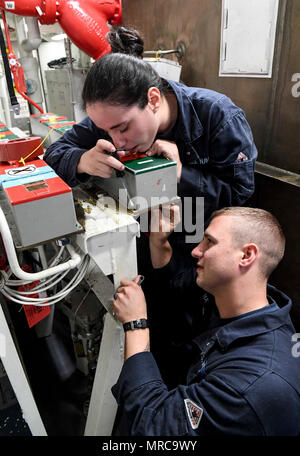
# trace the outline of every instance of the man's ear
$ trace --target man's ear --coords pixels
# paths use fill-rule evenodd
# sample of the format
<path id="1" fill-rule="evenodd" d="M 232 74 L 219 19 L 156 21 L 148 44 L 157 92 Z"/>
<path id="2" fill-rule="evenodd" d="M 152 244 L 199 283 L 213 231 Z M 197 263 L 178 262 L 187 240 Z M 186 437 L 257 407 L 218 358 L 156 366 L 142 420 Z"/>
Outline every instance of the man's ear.
<path id="1" fill-rule="evenodd" d="M 150 87 L 148 90 L 148 95 L 147 93 L 148 101 L 148 105 L 153 112 L 155 113 L 158 109 L 160 105 L 161 101 L 161 94 L 158 88 L 156 87 Z"/>
<path id="2" fill-rule="evenodd" d="M 245 244 L 241 250 L 241 256 L 239 265 L 242 267 L 248 267 L 257 259 L 258 253 L 258 248 L 256 244 L 252 243 L 250 244 Z"/>

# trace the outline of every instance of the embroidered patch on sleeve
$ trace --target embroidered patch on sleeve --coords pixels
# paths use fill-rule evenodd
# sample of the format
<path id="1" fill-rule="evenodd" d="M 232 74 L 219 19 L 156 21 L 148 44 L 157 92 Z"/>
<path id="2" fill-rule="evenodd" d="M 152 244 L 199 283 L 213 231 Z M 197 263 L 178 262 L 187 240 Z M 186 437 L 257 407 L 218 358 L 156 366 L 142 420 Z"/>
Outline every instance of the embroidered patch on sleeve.
<path id="1" fill-rule="evenodd" d="M 247 161 L 248 159 L 248 158 L 244 153 L 240 152 L 237 159 L 237 162 Z"/>
<path id="2" fill-rule="evenodd" d="M 203 409 L 199 407 L 199 406 L 189 399 L 185 399 L 184 401 L 190 423 L 192 427 L 192 429 L 197 429 L 201 420 L 202 415 L 203 413 Z"/>

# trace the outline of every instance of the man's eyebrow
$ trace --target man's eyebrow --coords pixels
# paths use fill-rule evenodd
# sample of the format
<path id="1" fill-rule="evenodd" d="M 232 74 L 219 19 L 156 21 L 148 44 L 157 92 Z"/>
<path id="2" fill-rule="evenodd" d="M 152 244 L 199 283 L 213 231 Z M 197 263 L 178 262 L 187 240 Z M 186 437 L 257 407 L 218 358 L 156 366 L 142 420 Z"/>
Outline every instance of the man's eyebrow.
<path id="1" fill-rule="evenodd" d="M 204 234 L 204 238 L 208 238 L 208 237 L 212 239 L 214 242 L 218 242 L 216 238 L 209 233 L 210 232 L 205 231 Z"/>

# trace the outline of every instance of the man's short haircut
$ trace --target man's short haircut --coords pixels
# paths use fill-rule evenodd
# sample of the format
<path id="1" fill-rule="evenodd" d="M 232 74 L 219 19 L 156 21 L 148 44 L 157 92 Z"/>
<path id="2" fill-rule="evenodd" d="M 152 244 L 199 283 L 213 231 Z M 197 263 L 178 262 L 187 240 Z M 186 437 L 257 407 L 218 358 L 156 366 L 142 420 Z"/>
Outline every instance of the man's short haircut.
<path id="1" fill-rule="evenodd" d="M 231 216 L 236 218 L 232 225 L 232 238 L 233 244 L 236 248 L 249 243 L 255 243 L 262 254 L 260 260 L 260 269 L 263 277 L 268 279 L 283 257 L 285 248 L 285 237 L 281 227 L 276 217 L 269 212 L 265 210 L 257 208 L 241 207 L 226 207 L 217 211 L 212 214 L 211 220 L 218 216 Z"/>

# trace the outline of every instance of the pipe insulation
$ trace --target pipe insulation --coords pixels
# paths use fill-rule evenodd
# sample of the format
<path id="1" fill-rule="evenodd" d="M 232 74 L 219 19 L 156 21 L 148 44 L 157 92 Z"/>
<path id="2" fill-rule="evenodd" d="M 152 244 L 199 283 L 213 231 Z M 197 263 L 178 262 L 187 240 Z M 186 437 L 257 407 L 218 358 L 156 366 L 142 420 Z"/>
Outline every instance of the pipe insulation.
<path id="1" fill-rule="evenodd" d="M 30 52 L 34 50 L 37 50 L 40 45 L 42 41 L 40 34 L 40 32 L 38 22 L 36 18 L 28 17 L 26 17 L 25 20 L 28 29 L 27 34 L 27 39 L 24 39 L 21 44 L 22 48 L 27 52 Z"/>

